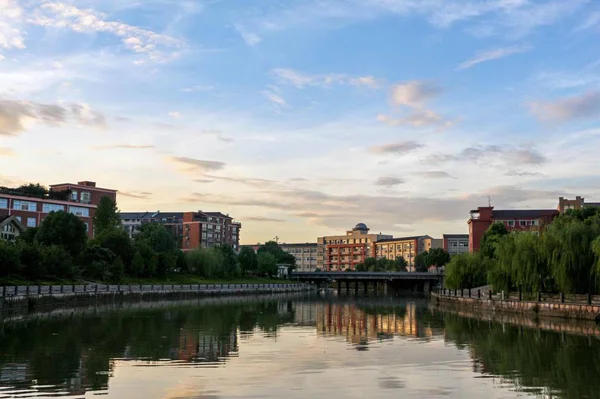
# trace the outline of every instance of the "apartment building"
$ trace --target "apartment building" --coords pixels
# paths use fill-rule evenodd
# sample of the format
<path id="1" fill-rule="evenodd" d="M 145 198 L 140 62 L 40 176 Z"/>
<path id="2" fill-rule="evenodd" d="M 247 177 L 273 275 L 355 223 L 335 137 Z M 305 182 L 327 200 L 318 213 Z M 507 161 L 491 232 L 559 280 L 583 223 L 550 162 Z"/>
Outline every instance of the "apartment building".
<path id="1" fill-rule="evenodd" d="M 461 254 L 469 252 L 469 234 L 443 234 L 443 249 L 451 255 Z"/>
<path id="2" fill-rule="evenodd" d="M 239 251 L 239 236 L 241 228 L 241 224 L 228 215 L 218 212 L 157 212 L 121 212 L 122 226 L 132 238 L 137 233 L 144 223 L 161 223 L 169 230 L 182 250 L 186 251 L 201 248 L 209 248 L 218 245 L 227 244 L 232 246 L 235 251 Z"/>
<path id="3" fill-rule="evenodd" d="M 311 272 L 317 269 L 317 243 L 282 243 L 280 246 L 282 250 L 294 256 L 296 263 L 296 271 L 303 272 Z"/>
<path id="4" fill-rule="evenodd" d="M 70 183 L 56 184 L 50 186 L 48 195 L 41 195 L 37 196 L 14 189 L 0 188 L 0 216 L 13 216 L 27 228 L 38 227 L 46 215 L 54 211 L 62 211 L 69 212 L 79 217 L 86 226 L 89 239 L 94 237 L 92 220 L 96 209 L 102 197 L 108 197 L 116 201 L 117 190 L 97 187 L 95 182 L 89 181 L 81 181 L 76 184 Z"/>
<path id="5" fill-rule="evenodd" d="M 563 213 L 570 209 L 581 209 L 585 207 L 600 207 L 600 202 L 585 202 L 584 198 L 580 196 L 576 196 L 574 200 L 565 199 L 564 197 L 559 197 L 559 202 L 557 208 L 558 212 L 562 214 Z"/>
<path id="6" fill-rule="evenodd" d="M 373 234 L 369 233 L 370 229 L 363 223 L 358 223 L 352 230 L 346 231 L 346 235 L 338 235 L 319 237 L 317 240 L 317 268 L 324 271 L 342 271 L 347 269 L 354 270 L 357 264 L 364 262 L 366 258 L 375 256 L 375 243 L 380 240 L 393 238 L 391 235 L 381 234 Z"/>
<path id="7" fill-rule="evenodd" d="M 407 263 L 407 271 L 415 271 L 415 257 L 419 254 L 427 251 L 432 248 L 441 248 L 443 244 L 442 239 L 435 239 L 427 235 L 423 235 L 421 236 L 416 236 L 396 238 L 389 238 L 378 240 L 375 244 L 375 253 L 377 259 L 384 259 L 395 260 L 401 257 L 405 259 Z"/>
<path id="8" fill-rule="evenodd" d="M 558 209 L 537 209 L 515 210 L 494 210 L 494 207 L 480 207 L 470 212 L 470 219 L 468 220 L 469 230 L 469 252 L 475 252 L 479 250 L 481 239 L 486 230 L 495 222 L 503 222 L 509 231 L 525 231 L 538 234 L 546 226 L 551 223 L 559 214 Z"/>

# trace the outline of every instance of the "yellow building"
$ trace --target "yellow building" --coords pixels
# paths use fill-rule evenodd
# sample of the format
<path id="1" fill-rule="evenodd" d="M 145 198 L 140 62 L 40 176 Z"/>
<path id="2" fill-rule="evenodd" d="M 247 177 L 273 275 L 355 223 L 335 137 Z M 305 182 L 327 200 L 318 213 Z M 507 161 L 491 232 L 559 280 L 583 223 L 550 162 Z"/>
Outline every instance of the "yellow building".
<path id="1" fill-rule="evenodd" d="M 395 238 L 391 238 L 381 239 L 375 242 L 375 250 L 376 258 L 379 259 L 385 258 L 391 260 L 395 260 L 398 258 L 403 257 L 406 261 L 408 265 L 408 271 L 415 271 L 415 257 L 419 254 L 433 248 L 443 248 L 443 239 L 434 239 L 426 234 L 422 236 L 418 236 Z"/>

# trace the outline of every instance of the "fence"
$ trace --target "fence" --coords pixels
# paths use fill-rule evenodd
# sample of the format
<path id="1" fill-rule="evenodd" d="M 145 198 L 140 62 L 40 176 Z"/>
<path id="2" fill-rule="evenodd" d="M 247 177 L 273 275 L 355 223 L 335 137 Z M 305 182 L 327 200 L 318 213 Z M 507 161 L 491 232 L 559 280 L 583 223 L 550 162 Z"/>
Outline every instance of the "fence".
<path id="1" fill-rule="evenodd" d="M 445 297 L 459 297 L 488 300 L 503 301 L 515 301 L 540 302 L 570 304 L 585 304 L 589 305 L 596 304 L 600 304 L 600 296 L 587 294 L 572 294 L 556 293 L 554 294 L 544 293 L 502 292 L 494 294 L 491 290 L 470 289 L 454 290 L 443 288 L 438 288 L 435 292 L 438 296 Z"/>
<path id="2" fill-rule="evenodd" d="M 208 284 L 174 285 L 157 284 L 149 285 L 115 285 L 90 284 L 86 285 L 61 285 L 39 286 L 6 286 L 0 287 L 0 298 L 11 299 L 33 296 L 49 296 L 47 297 L 82 295 L 86 294 L 93 295 L 99 295 L 123 293 L 153 294 L 174 293 L 231 293 L 254 292 L 287 292 L 308 290 L 310 286 L 306 284 Z"/>

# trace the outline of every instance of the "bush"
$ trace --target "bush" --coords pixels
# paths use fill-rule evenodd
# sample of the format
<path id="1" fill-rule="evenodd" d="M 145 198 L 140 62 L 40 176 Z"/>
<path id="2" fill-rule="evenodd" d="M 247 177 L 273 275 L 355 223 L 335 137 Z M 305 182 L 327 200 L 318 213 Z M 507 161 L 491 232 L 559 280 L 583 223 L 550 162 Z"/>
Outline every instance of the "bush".
<path id="1" fill-rule="evenodd" d="M 41 267 L 47 271 L 48 277 L 60 279 L 72 279 L 75 275 L 75 269 L 73 263 L 73 259 L 70 253 L 66 249 L 61 246 L 55 245 L 49 245 L 51 246 L 42 247 L 41 252 Z"/>
<path id="2" fill-rule="evenodd" d="M 5 242 L 0 240 L 0 276 L 4 277 L 11 276 L 19 274 L 21 270 L 21 266 L 19 250 L 18 246 L 12 243 Z"/>
<path id="3" fill-rule="evenodd" d="M 33 243 L 21 242 L 19 246 L 20 257 L 20 261 L 23 268 L 22 271 L 23 276 L 28 279 L 36 280 L 48 277 L 48 273 L 42 260 L 42 248 L 37 244 Z"/>
<path id="4" fill-rule="evenodd" d="M 137 251 L 132 259 L 131 268 L 132 275 L 136 277 L 140 277 L 143 276 L 144 272 L 145 264 L 144 259 L 140 253 L 141 252 Z"/>

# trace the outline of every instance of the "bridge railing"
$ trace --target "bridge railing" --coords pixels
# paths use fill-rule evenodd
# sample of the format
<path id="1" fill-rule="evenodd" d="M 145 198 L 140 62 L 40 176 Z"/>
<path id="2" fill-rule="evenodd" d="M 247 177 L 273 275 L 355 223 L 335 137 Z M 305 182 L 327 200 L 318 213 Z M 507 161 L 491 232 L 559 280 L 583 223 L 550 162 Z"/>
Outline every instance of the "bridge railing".
<path id="1" fill-rule="evenodd" d="M 145 285 L 135 284 L 126 285 L 102 284 L 72 285 L 21 286 L 6 286 L 0 287 L 0 298 L 36 296 L 63 296 L 91 294 L 144 293 L 160 293 L 221 292 L 278 291 L 282 292 L 306 290 L 311 286 L 301 283 L 292 284 L 267 283 L 263 284 L 190 284 L 186 285 L 158 284 Z"/>

